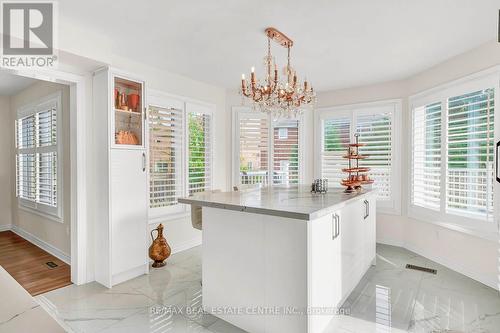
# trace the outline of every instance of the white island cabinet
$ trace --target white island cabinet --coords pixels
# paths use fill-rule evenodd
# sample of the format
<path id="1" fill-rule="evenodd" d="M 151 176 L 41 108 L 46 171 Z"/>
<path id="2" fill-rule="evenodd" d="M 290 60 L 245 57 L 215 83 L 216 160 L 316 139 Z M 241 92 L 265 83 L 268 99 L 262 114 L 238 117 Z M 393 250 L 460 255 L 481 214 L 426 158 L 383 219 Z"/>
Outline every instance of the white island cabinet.
<path id="1" fill-rule="evenodd" d="M 341 189 L 331 190 L 326 194 L 312 194 L 307 187 L 272 187 L 243 192 L 204 193 L 178 201 L 188 204 L 202 206 L 203 240 L 203 259 L 202 268 L 203 290 L 203 306 L 206 311 L 252 333 L 304 332 L 321 333 L 331 320 L 341 309 L 339 308 L 371 265 L 375 263 L 375 204 L 375 193 L 370 191 L 353 194 L 344 194 Z"/>

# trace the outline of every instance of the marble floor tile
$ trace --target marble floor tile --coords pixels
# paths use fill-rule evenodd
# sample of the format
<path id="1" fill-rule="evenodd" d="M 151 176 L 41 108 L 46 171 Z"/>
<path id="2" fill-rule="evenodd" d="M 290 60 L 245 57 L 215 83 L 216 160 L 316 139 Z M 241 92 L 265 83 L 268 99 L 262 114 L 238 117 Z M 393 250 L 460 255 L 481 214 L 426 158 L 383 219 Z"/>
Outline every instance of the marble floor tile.
<path id="1" fill-rule="evenodd" d="M 425 274 L 421 282 L 414 309 L 410 328 L 410 332 L 426 332 L 451 330 L 475 333 L 500 332 L 500 298 L 498 292 L 489 287 L 462 275 L 434 262 L 430 262 L 430 267 L 437 269 L 437 275 Z"/>
<path id="2" fill-rule="evenodd" d="M 500 333 L 500 296 L 492 289 L 405 249 L 384 245 L 377 245 L 377 265 L 370 268 L 342 306 L 349 311 L 349 315 L 340 315 L 334 318 L 324 333 L 399 333 L 403 332 L 424 333 L 450 333 L 454 331 L 468 333 Z M 203 312 L 202 303 L 201 268 L 201 246 L 171 256 L 166 267 L 151 270 L 150 274 L 128 281 L 109 289 L 93 283 L 82 286 L 70 286 L 38 296 L 39 303 L 70 331 L 82 333 L 107 332 L 161 332 L 240 333 L 244 331 L 214 316 Z M 437 275 L 405 269 L 407 263 L 438 269 Z"/>
<path id="3" fill-rule="evenodd" d="M 182 315 L 168 312 L 152 311 L 152 309 L 144 309 L 106 328 L 99 332 L 108 333 L 122 333 L 153 332 L 158 333 L 175 332 L 198 333 L 210 333 L 210 331 L 204 327 L 186 318 Z"/>

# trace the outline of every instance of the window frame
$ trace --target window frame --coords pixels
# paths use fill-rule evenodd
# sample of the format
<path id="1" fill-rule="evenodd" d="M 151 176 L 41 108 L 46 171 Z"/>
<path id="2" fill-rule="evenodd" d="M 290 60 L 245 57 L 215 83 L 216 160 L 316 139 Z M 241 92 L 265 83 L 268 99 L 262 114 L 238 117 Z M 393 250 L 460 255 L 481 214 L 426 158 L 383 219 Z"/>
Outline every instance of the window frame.
<path id="1" fill-rule="evenodd" d="M 189 196 L 189 137 L 188 118 L 189 106 L 194 106 L 204 110 L 203 112 L 197 111 L 200 113 L 210 114 L 211 118 L 210 130 L 211 134 L 210 143 L 212 148 L 210 154 L 212 172 L 210 182 L 210 189 L 214 186 L 214 171 L 215 124 L 216 118 L 215 105 L 158 91 L 159 90 L 148 89 L 147 98 L 145 105 L 147 109 L 147 116 L 149 117 L 149 106 L 166 107 L 171 107 L 181 110 L 182 118 L 182 130 L 181 159 L 179 175 L 177 179 L 180 179 L 181 191 L 180 197 L 185 197 Z M 169 206 L 151 208 L 148 199 L 148 223 L 153 224 L 181 218 L 189 217 L 191 213 L 189 205 L 179 203 Z M 146 122 L 145 138 L 146 142 L 147 168 L 147 173 L 148 195 L 150 194 L 149 190 L 150 182 L 150 165 L 149 160 L 150 147 L 149 143 L 150 137 L 149 118 Z"/>
<path id="2" fill-rule="evenodd" d="M 411 180 L 408 184 L 407 210 L 409 217 L 420 221 L 424 221 L 458 231 L 490 239 L 498 232 L 498 215 L 500 207 L 499 200 L 494 200 L 493 213 L 493 221 L 489 222 L 475 217 L 472 214 L 468 216 L 454 214 L 446 211 L 447 161 L 448 113 L 448 98 L 494 87 L 495 112 L 494 127 L 494 142 L 498 142 L 500 135 L 500 123 L 498 115 L 498 110 L 500 99 L 500 71 L 498 67 L 477 73 L 433 88 L 409 97 L 408 104 L 409 116 L 407 120 L 408 131 L 407 135 L 408 145 L 407 159 L 409 167 L 409 177 L 412 178 L 413 136 L 413 111 L 420 107 L 434 103 L 441 103 L 441 157 L 442 161 L 440 190 L 441 196 L 439 211 L 419 206 L 413 204 L 411 198 L 413 189 Z M 494 198 L 499 198 L 500 191 L 498 183 L 494 185 L 493 194 Z M 494 159 L 498 157 L 494 148 Z"/>
<path id="3" fill-rule="evenodd" d="M 315 178 L 321 178 L 324 143 L 324 121 L 330 119 L 338 117 L 346 117 L 350 119 L 350 139 L 353 143 L 357 125 L 357 117 L 360 115 L 378 114 L 377 109 L 382 107 L 391 108 L 391 116 L 392 120 L 391 135 L 391 200 L 377 200 L 377 211 L 384 214 L 397 215 L 401 215 L 401 137 L 402 115 L 402 99 L 392 99 L 374 102 L 360 103 L 339 106 L 318 108 L 315 113 L 315 163 L 314 172 Z"/>
<path id="4" fill-rule="evenodd" d="M 268 180 L 269 186 L 281 186 L 273 184 L 273 164 L 272 162 L 274 158 L 274 132 L 273 117 L 261 112 L 252 110 L 250 107 L 244 106 L 233 106 L 232 109 L 232 165 L 232 186 L 240 186 L 240 139 L 239 141 L 240 135 L 240 120 L 246 117 L 250 118 L 260 117 L 268 120 L 268 171 L 270 176 Z M 304 149 L 305 145 L 304 130 L 304 115 L 299 116 L 290 120 L 298 120 L 298 184 L 303 184 L 305 167 L 304 162 Z"/>
<path id="5" fill-rule="evenodd" d="M 63 200 L 64 196 L 63 189 L 63 158 L 62 121 L 62 92 L 59 91 L 40 98 L 33 102 L 24 105 L 18 108 L 16 112 L 16 118 L 14 124 L 15 132 L 15 151 L 14 160 L 20 153 L 35 154 L 35 164 L 37 159 L 37 154 L 51 152 L 55 152 L 57 157 L 56 166 L 56 196 L 56 207 L 39 202 L 19 197 L 17 192 L 18 186 L 18 170 L 16 161 L 16 176 L 15 180 L 16 190 L 16 197 L 18 204 L 18 208 L 35 214 L 56 222 L 63 223 Z M 15 128 L 18 120 L 45 111 L 55 105 L 56 115 L 56 145 L 40 147 L 36 147 L 36 142 L 33 148 L 25 148 L 19 149 L 17 145 L 17 129 Z M 35 133 L 35 141 L 37 139 Z"/>

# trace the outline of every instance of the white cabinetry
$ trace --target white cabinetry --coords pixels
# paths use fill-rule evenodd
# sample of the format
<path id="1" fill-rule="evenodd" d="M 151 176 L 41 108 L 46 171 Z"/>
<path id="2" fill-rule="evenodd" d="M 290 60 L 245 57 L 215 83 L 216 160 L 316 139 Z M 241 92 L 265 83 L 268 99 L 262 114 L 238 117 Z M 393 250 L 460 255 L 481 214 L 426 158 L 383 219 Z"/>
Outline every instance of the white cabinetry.
<path id="1" fill-rule="evenodd" d="M 370 193 L 365 198 L 349 203 L 330 215 L 308 222 L 309 270 L 308 278 L 310 291 L 307 305 L 312 309 L 334 309 L 340 307 L 356 286 L 371 265 L 375 263 L 376 251 L 376 222 L 375 209 L 376 199 L 374 194 Z M 309 316 L 309 332 L 321 332 L 328 324 L 333 316 L 323 314 Z"/>
<path id="2" fill-rule="evenodd" d="M 95 73 L 93 82 L 95 127 L 94 133 L 96 152 L 95 158 L 97 171 L 95 225 L 95 275 L 96 281 L 108 287 L 148 272 L 147 241 L 148 208 L 147 175 L 147 155 L 145 137 L 146 127 L 144 101 L 144 81 L 108 69 L 104 69 Z"/>

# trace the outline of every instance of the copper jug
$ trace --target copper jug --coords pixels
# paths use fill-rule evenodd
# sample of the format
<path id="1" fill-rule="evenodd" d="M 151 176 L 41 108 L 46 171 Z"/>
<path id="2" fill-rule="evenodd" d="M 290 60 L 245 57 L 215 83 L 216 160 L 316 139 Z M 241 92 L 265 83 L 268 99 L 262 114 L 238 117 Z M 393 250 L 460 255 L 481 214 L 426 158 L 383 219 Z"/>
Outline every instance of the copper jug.
<path id="1" fill-rule="evenodd" d="M 162 224 L 159 224 L 157 228 L 151 231 L 151 237 L 153 242 L 149 249 L 149 256 L 154 262 L 151 266 L 156 268 L 165 266 L 166 263 L 163 261 L 171 255 L 171 249 L 163 235 L 163 230 L 164 228 Z M 157 236 L 155 240 L 153 237 L 153 232 L 157 230 Z"/>

